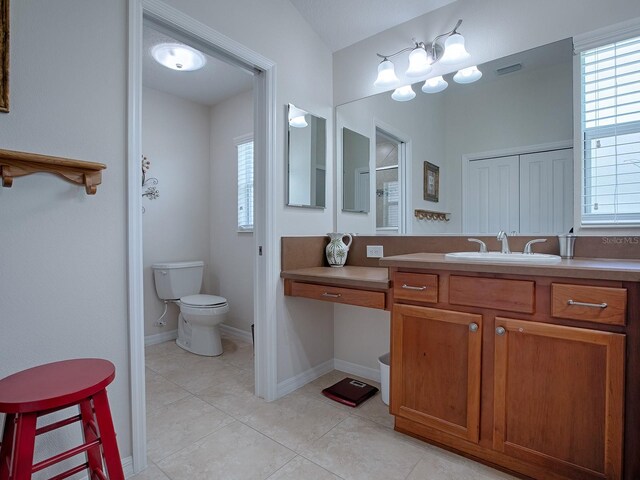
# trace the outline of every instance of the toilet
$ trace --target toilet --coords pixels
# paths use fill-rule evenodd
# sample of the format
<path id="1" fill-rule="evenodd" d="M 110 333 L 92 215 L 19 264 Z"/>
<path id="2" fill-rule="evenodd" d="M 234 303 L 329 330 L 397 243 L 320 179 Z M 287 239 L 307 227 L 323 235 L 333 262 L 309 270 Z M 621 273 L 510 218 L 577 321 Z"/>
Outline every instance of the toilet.
<path id="1" fill-rule="evenodd" d="M 183 349 L 196 354 L 206 356 L 217 356 L 223 354 L 219 325 L 226 320 L 229 309 L 227 301 L 224 297 L 199 293 L 203 277 L 204 261 L 190 261 L 188 262 L 175 262 L 157 263 L 152 265 L 156 290 L 158 297 L 166 302 L 176 303 L 180 309 L 178 320 L 178 337 L 175 343 Z"/>

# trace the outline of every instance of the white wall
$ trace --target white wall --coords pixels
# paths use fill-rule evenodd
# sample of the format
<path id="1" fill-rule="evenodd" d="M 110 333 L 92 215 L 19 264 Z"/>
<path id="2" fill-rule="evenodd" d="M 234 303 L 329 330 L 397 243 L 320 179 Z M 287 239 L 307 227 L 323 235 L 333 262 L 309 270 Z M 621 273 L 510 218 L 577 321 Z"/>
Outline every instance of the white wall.
<path id="1" fill-rule="evenodd" d="M 11 3 L 11 112 L 0 114 L 0 148 L 60 156 L 106 163 L 102 184 L 94 196 L 86 195 L 84 189 L 49 174 L 37 174 L 15 179 L 12 189 L 0 187 L 0 377 L 43 363 L 78 357 L 103 357 L 116 365 L 116 378 L 108 390 L 121 456 L 131 456 L 126 257 L 126 207 L 125 203 L 127 10 L 125 1 L 88 1 L 60 0 L 55 2 L 15 1 Z M 75 446 L 61 439 L 63 432 L 53 432 L 37 454 L 58 453 L 60 448 Z"/>
<path id="2" fill-rule="evenodd" d="M 142 98 L 142 152 L 152 164 L 146 176 L 158 179 L 159 198 L 154 200 L 144 198 L 143 237 L 145 336 L 176 330 L 179 307 L 169 303 L 165 328 L 153 325 L 162 314 L 164 306 L 157 296 L 151 267 L 153 263 L 174 261 L 203 260 L 209 271 L 210 239 L 210 134 L 210 108 L 160 91 L 144 87 Z M 206 272 L 203 292 L 207 292 Z"/>
<path id="3" fill-rule="evenodd" d="M 253 133 L 253 95 L 250 91 L 231 98 L 211 108 L 211 135 L 210 218 L 210 258 L 209 281 L 211 293 L 221 295 L 228 300 L 230 308 L 226 324 L 250 333 L 253 320 L 253 271 L 254 237 L 252 232 L 237 232 L 237 155 L 234 138 Z"/>
<path id="4" fill-rule="evenodd" d="M 0 188 L 0 312 L 0 377 L 40 363 L 72 357 L 98 356 L 110 359 L 117 367 L 117 376 L 109 392 L 122 457 L 131 456 L 131 442 L 127 308 L 126 193 L 128 13 L 126 0 L 100 1 L 59 0 L 55 2 L 15 1 L 11 9 L 11 114 L 0 114 L 0 145 L 4 148 L 102 162 L 108 165 L 96 196 L 87 196 L 83 189 L 46 174 L 16 179 L 12 189 Z M 236 1 L 170 0 L 173 6 L 267 57 L 277 63 L 277 105 L 292 102 L 328 119 L 332 118 L 331 54 L 287 0 L 244 0 Z M 279 345 L 281 380 L 299 371 L 295 358 L 304 358 L 313 366 L 333 356 L 333 326 L 331 313 L 323 309 L 295 322 L 285 310 L 285 302 L 279 290 L 278 312 L 284 329 L 304 342 L 290 346 L 282 341 Z M 327 210 L 288 209 L 284 207 L 284 108 L 278 110 L 276 140 L 278 209 L 276 234 L 319 234 L 333 229 L 333 190 L 329 190 Z M 333 178 L 332 158 L 328 158 L 328 178 Z M 57 436 L 48 443 L 60 447 Z M 334 131 L 330 121 L 327 132 Z M 149 210 L 157 204 L 149 202 Z"/>

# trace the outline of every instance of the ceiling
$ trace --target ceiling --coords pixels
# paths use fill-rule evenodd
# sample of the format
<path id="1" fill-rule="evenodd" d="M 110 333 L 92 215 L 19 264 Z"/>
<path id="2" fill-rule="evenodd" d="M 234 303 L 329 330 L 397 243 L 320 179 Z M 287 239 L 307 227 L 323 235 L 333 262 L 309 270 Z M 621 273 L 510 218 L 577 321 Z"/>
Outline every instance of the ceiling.
<path id="1" fill-rule="evenodd" d="M 328 47 L 334 52 L 395 26 L 454 2 L 456 0 L 289 0 L 317 33 Z"/>
<path id="2" fill-rule="evenodd" d="M 188 72 L 172 70 L 161 65 L 154 60 L 150 52 L 151 48 L 160 43 L 181 43 L 145 24 L 143 31 L 143 86 L 148 87 L 208 106 L 213 106 L 230 97 L 252 89 L 253 76 L 242 69 L 205 54 L 207 61 L 206 65 L 200 70 Z"/>

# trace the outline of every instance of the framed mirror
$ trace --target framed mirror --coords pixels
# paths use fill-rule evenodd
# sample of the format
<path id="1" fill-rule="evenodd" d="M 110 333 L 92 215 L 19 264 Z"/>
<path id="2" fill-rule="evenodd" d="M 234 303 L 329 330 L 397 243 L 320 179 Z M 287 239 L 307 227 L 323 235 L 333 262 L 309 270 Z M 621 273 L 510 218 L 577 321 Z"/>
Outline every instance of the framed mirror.
<path id="1" fill-rule="evenodd" d="M 342 179 L 343 197 L 343 203 L 342 210 L 350 212 L 363 213 L 369 212 L 370 196 L 370 139 L 367 137 L 345 127 L 342 130 L 342 159 L 343 175 Z"/>
<path id="2" fill-rule="evenodd" d="M 289 103 L 287 107 L 288 130 L 287 143 L 287 163 L 288 171 L 287 194 L 287 205 L 291 206 L 313 208 L 326 208 L 326 119 L 314 115 Z"/>
<path id="3" fill-rule="evenodd" d="M 449 87 L 439 93 L 422 93 L 423 81 L 412 86 L 416 96 L 410 101 L 394 101 L 390 91 L 341 105 L 336 108 L 336 127 L 338 136 L 349 128 L 373 137 L 378 123 L 389 126 L 407 141 L 408 157 L 405 178 L 400 178 L 400 198 L 406 198 L 403 211 L 399 212 L 408 227 L 406 234 L 494 234 L 501 230 L 523 234 L 549 234 L 566 233 L 573 225 L 574 174 L 573 169 L 573 47 L 571 38 L 479 65 L 482 77 L 472 84 L 461 84 L 453 80 L 453 74 L 444 75 Z M 338 214 L 337 230 L 376 234 L 376 206 L 372 206 L 372 212 L 364 219 Z M 353 161 L 346 149 L 337 148 L 338 165 L 342 164 L 346 176 Z M 352 190 L 345 180 L 342 186 L 346 206 Z M 371 159 L 371 184 L 376 185 L 378 173 Z M 431 165 L 433 183 L 429 186 L 424 165 Z M 420 211 L 432 214 L 420 216 Z"/>

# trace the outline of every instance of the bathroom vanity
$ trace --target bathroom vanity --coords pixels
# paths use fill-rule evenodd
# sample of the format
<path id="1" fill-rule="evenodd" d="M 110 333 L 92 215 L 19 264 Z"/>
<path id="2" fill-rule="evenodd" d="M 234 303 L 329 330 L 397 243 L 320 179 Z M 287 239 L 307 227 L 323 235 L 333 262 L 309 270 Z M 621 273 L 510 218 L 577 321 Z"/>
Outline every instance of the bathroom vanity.
<path id="1" fill-rule="evenodd" d="M 392 293 L 391 344 L 391 408 L 397 430 L 533 478 L 595 479 L 640 478 L 640 300 L 640 261 L 575 259 L 552 265 L 507 265 L 449 261 L 441 254 L 410 254 L 383 258 L 380 265 L 389 267 Z"/>

